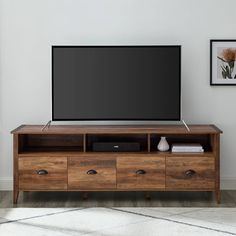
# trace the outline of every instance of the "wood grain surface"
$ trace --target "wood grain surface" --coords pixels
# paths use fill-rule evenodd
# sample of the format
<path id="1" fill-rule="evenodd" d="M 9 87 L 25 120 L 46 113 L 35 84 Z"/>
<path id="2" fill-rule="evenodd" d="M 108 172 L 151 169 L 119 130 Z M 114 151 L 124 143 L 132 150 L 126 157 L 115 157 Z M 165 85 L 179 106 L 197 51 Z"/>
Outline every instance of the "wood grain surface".
<path id="1" fill-rule="evenodd" d="M 116 189 L 116 159 L 107 157 L 102 158 L 96 157 L 88 157 L 84 158 L 72 157 L 68 157 L 68 188 L 71 189 Z M 89 174 L 88 171 L 95 171 L 95 174 Z"/>
<path id="2" fill-rule="evenodd" d="M 19 161 L 19 190 L 57 190 L 62 189 L 67 190 L 67 157 L 52 157 L 54 158 L 46 157 L 26 157 L 28 158 L 20 157 L 18 163 Z M 45 175 L 40 175 L 36 172 L 40 170 L 45 170 L 49 173 Z"/>
<path id="3" fill-rule="evenodd" d="M 115 133 L 113 134 L 119 133 L 123 134 L 142 133 L 146 134 L 150 133 L 169 134 L 214 134 L 223 132 L 219 128 L 214 125 L 189 125 L 190 131 L 189 131 L 182 125 L 122 125 L 124 126 L 118 125 L 60 125 L 51 125 L 50 127 L 43 130 L 43 125 L 24 125 L 15 129 L 10 133 L 27 134 L 85 134 L 109 134 Z"/>
<path id="4" fill-rule="evenodd" d="M 200 157 L 202 158 L 196 157 L 166 157 L 166 188 L 171 189 L 215 189 L 215 162 L 214 157 Z M 193 175 L 188 175 L 189 171 L 193 171 Z"/>
<path id="5" fill-rule="evenodd" d="M 217 202 L 220 203 L 220 135 L 222 131 L 214 125 L 189 125 L 190 132 L 182 125 L 110 125 L 106 126 L 102 125 L 53 125 L 43 130 L 43 125 L 23 125 L 13 130 L 14 183 L 13 202 L 17 202 L 19 191 L 112 191 L 179 191 L 213 191 L 216 195 Z M 92 152 L 92 142 L 101 141 L 136 141 L 140 143 L 141 147 L 141 152 Z M 159 152 L 156 148 L 158 142 L 161 136 L 166 136 L 170 144 L 175 143 L 199 143 L 204 147 L 205 153 L 185 153 Z"/>
<path id="6" fill-rule="evenodd" d="M 117 189 L 152 189 L 165 188 L 165 157 L 144 157 L 130 156 L 125 158 L 117 158 Z M 136 172 L 140 170 L 145 172 L 143 174 L 139 174 Z"/>

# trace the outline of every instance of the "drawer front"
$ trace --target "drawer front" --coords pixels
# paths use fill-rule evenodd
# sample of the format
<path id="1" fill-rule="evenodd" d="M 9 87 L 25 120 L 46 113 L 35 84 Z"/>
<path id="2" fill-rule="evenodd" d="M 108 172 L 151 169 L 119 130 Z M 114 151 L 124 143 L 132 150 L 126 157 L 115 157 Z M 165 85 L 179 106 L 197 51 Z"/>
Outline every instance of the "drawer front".
<path id="1" fill-rule="evenodd" d="M 116 160 L 111 158 L 103 157 L 97 158 L 99 157 L 83 157 L 85 158 L 77 157 L 70 157 L 68 160 L 68 189 L 85 189 L 89 190 L 98 189 L 116 189 Z"/>
<path id="2" fill-rule="evenodd" d="M 176 189 L 211 189 L 215 188 L 215 170 L 214 157 L 167 157 L 166 162 L 166 187 Z"/>
<path id="3" fill-rule="evenodd" d="M 20 157 L 19 160 L 19 188 L 22 190 L 63 190 L 67 189 L 67 157 Z"/>
<path id="4" fill-rule="evenodd" d="M 161 189 L 165 188 L 165 157 L 138 157 L 138 155 L 131 157 L 117 158 L 117 185 L 118 189 Z"/>

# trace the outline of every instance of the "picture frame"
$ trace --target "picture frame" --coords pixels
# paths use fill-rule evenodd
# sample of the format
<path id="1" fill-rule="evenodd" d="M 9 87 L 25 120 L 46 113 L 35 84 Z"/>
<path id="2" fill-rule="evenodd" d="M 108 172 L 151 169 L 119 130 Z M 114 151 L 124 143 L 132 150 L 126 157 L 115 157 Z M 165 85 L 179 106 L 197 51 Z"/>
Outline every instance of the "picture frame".
<path id="1" fill-rule="evenodd" d="M 236 86 L 236 61 L 235 63 L 236 57 L 236 39 L 213 39 L 211 40 L 210 41 L 210 85 L 213 86 L 221 85 L 232 86 Z"/>

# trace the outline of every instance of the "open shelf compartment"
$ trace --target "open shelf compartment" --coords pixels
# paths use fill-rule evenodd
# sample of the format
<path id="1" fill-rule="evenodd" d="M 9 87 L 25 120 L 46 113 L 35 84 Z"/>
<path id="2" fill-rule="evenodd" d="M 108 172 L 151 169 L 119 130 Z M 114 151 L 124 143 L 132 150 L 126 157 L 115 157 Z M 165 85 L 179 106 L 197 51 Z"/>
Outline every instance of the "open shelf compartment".
<path id="1" fill-rule="evenodd" d="M 157 152 L 157 146 L 162 136 L 166 137 L 166 139 L 170 147 L 170 154 L 171 152 L 171 148 L 172 144 L 176 143 L 181 144 L 197 143 L 201 144 L 204 150 L 204 152 L 212 152 L 213 148 L 211 142 L 212 137 L 208 134 L 151 134 L 150 137 L 150 151 L 153 152 Z"/>
<path id="2" fill-rule="evenodd" d="M 79 134 L 59 135 L 61 134 L 20 134 L 19 137 L 19 145 L 18 149 L 19 154 L 31 152 L 33 153 L 42 152 L 83 152 L 83 135 Z"/>
<path id="3" fill-rule="evenodd" d="M 146 134 L 90 134 L 86 135 L 86 151 L 91 152 L 93 151 L 93 143 L 98 142 L 108 142 L 113 143 L 125 142 L 129 143 L 130 142 L 135 142 L 140 144 L 140 152 L 148 152 L 148 135 Z"/>

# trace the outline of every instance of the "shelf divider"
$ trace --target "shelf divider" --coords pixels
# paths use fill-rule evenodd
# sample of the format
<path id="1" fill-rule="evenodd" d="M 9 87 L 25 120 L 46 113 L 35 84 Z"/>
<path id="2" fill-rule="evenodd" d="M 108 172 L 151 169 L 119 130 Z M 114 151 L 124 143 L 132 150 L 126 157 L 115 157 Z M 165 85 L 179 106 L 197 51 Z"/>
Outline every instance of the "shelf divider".
<path id="1" fill-rule="evenodd" d="M 83 152 L 86 152 L 86 144 L 87 146 L 86 139 L 86 134 L 83 134 Z"/>
<path id="2" fill-rule="evenodd" d="M 151 136 L 149 132 L 147 135 L 147 142 L 148 152 L 152 151 L 151 150 Z"/>

